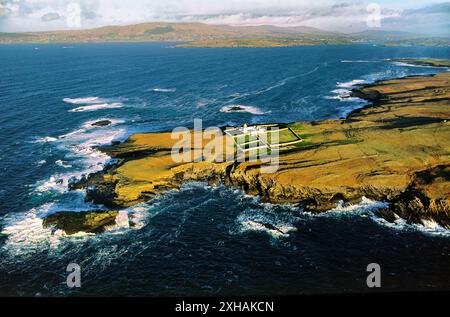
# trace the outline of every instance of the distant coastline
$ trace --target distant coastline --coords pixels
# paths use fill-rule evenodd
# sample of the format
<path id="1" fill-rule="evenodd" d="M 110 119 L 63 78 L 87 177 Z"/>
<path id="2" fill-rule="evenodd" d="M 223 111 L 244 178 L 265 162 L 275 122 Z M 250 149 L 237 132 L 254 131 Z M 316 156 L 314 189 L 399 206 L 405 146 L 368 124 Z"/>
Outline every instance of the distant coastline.
<path id="1" fill-rule="evenodd" d="M 397 36 L 398 35 L 387 36 L 390 32 L 382 31 L 377 31 L 348 34 L 325 31 L 310 27 L 279 27 L 267 25 L 247 27 L 243 26 L 211 25 L 200 23 L 162 23 L 146 23 L 123 26 L 109 26 L 91 29 L 39 32 L 9 33 L 0 33 L 0 44 L 70 44 L 81 43 L 166 42 L 179 43 L 174 46 L 179 47 L 204 48 L 248 48 L 281 47 L 313 45 L 359 44 L 364 43 L 394 46 L 411 46 L 415 45 L 436 46 L 450 46 L 450 37 L 429 37 L 414 34 Z"/>

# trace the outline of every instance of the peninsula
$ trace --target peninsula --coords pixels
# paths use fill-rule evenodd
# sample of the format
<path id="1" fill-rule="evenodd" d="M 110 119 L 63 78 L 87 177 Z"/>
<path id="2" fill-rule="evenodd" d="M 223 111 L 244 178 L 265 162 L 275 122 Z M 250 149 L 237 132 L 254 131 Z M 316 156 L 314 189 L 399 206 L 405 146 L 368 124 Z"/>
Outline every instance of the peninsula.
<path id="1" fill-rule="evenodd" d="M 171 149 L 176 141 L 171 138 L 171 132 L 134 134 L 125 142 L 101 148 L 106 153 L 119 162 L 109 165 L 102 171 L 71 185 L 72 189 L 86 188 L 86 200 L 105 205 L 113 211 L 151 200 L 155 196 L 171 189 L 179 188 L 184 181 L 206 181 L 212 184 L 223 184 L 240 188 L 251 195 L 260 195 L 266 202 L 298 204 L 308 211 L 317 213 L 330 210 L 341 204 L 356 204 L 364 197 L 389 203 L 389 207 L 378 212 L 390 222 L 400 217 L 411 223 L 436 223 L 445 228 L 450 228 L 450 72 L 443 72 L 432 76 L 417 76 L 381 81 L 354 89 L 351 95 L 370 101 L 368 105 L 351 113 L 344 119 L 313 122 L 296 122 L 286 126 L 303 140 L 279 150 L 279 168 L 271 173 L 260 173 L 261 162 L 230 162 L 216 163 L 207 161 L 183 163 L 177 163 L 172 160 Z M 408 63 L 424 61 L 408 59 Z M 52 223 L 58 223 L 53 217 Z"/>

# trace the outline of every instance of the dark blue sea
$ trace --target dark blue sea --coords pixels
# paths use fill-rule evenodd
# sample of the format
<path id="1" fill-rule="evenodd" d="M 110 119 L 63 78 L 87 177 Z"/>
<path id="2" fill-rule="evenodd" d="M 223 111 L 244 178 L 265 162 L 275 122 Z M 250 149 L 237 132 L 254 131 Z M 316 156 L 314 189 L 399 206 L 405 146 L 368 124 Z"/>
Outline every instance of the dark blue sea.
<path id="1" fill-rule="evenodd" d="M 172 48 L 166 43 L 143 43 L 139 44 L 0 45 L 0 294 L 36 296 L 97 295 L 280 295 L 373 292 L 366 285 L 368 263 L 379 263 L 382 271 L 382 291 L 450 290 L 450 232 L 436 226 L 414 226 L 401 221 L 391 225 L 374 215 L 374 210 L 385 203 L 365 200 L 359 205 L 343 207 L 320 215 L 308 214 L 296 206 L 267 204 L 234 188 L 211 187 L 204 183 L 187 183 L 178 191 L 170 191 L 148 204 L 143 204 L 121 211 L 121 217 L 130 218 L 138 225 L 131 228 L 119 224 L 102 234 L 67 237 L 42 227 L 42 217 L 60 211 L 82 211 L 102 208 L 84 202 L 84 192 L 67 190 L 68 181 L 102 169 L 109 159 L 94 147 L 121 140 L 138 131 L 167 131 L 179 126 L 192 127 L 194 118 L 202 118 L 204 127 L 255 123 L 331 119 L 345 116 L 350 111 L 364 105 L 364 101 L 348 97 L 349 90 L 357 84 L 416 74 L 430 74 L 449 70 L 395 63 L 385 59 L 404 57 L 450 57 L 450 48 L 414 47 L 388 47 L 367 45 L 250 49 L 198 49 Z M 66 267 L 70 262 L 81 265 L 82 288 L 72 290 L 66 286 Z M 247 226 L 250 221 L 259 221 L 286 228 L 286 234 L 278 234 L 272 230 Z M 111 120 L 111 126 L 95 127 L 90 124 L 103 119 Z M 243 112 L 232 112 L 233 105 L 240 105 Z"/>

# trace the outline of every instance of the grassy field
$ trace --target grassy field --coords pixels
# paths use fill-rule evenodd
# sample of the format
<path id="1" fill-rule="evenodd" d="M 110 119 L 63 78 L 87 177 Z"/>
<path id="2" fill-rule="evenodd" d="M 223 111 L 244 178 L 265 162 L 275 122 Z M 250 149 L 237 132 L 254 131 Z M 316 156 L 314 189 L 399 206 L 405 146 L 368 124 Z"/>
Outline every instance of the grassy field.
<path id="1" fill-rule="evenodd" d="M 176 45 L 179 47 L 202 48 L 250 48 L 273 47 L 286 47 L 295 46 L 318 45 L 327 45 L 348 44 L 352 43 L 348 39 L 340 38 L 325 38 L 303 37 L 299 37 L 295 38 L 253 38 L 231 39 L 208 40 L 194 41 L 190 43 Z"/>
<path id="2" fill-rule="evenodd" d="M 290 145 L 294 143 L 301 142 L 302 140 L 299 136 L 288 127 L 272 126 L 270 128 L 266 126 L 267 130 L 265 134 L 253 135 L 249 133 L 240 135 L 234 138 L 237 145 L 242 149 L 246 149 L 257 148 L 263 146 L 269 145 L 270 148 L 274 148 L 283 147 L 283 145 Z"/>
<path id="3" fill-rule="evenodd" d="M 446 59 L 426 58 L 403 58 L 401 59 L 393 59 L 393 61 L 407 63 L 418 65 L 428 66 L 441 67 L 450 67 L 450 60 Z"/>

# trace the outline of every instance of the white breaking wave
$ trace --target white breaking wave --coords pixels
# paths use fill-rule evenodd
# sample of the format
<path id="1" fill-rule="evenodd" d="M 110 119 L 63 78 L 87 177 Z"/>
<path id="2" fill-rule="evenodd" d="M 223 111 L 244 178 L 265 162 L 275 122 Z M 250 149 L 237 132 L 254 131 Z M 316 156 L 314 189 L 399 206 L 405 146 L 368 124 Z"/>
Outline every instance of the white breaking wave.
<path id="1" fill-rule="evenodd" d="M 351 81 L 342 83 L 338 82 L 337 85 L 337 87 L 348 88 L 352 88 L 357 85 L 360 85 L 366 83 L 366 81 L 361 79 L 356 79 Z"/>
<path id="2" fill-rule="evenodd" d="M 403 219 L 396 215 L 396 220 L 392 223 L 388 221 L 381 217 L 371 213 L 370 217 L 373 221 L 380 225 L 385 226 L 391 228 L 395 230 L 411 230 L 418 231 L 424 234 L 434 236 L 450 237 L 450 230 L 442 227 L 437 223 L 433 220 L 424 220 L 426 219 L 421 220 L 422 224 L 409 224 Z"/>
<path id="3" fill-rule="evenodd" d="M 111 109 L 122 108 L 124 104 L 120 103 L 102 103 L 100 104 L 95 104 L 87 106 L 83 106 L 79 107 L 69 110 L 69 112 L 79 112 L 94 111 L 104 109 Z"/>
<path id="4" fill-rule="evenodd" d="M 296 215 L 298 211 L 297 207 L 291 205 L 285 204 L 280 205 L 267 203 L 261 203 L 259 197 L 243 194 L 243 196 L 254 201 L 254 203 L 258 203 L 263 209 L 248 209 L 242 212 L 236 219 L 237 227 L 235 233 L 240 234 L 251 232 L 260 232 L 268 234 L 275 239 L 284 238 L 288 238 L 290 234 L 298 230 L 295 224 L 299 219 Z M 238 194 L 242 192 L 237 189 Z"/>
<path id="5" fill-rule="evenodd" d="M 74 131 L 73 131 L 66 134 L 64 134 L 58 137 L 59 140 L 65 139 L 67 138 L 71 138 L 69 137 L 73 136 L 84 133 L 87 131 L 84 129 L 79 129 Z"/>
<path id="6" fill-rule="evenodd" d="M 445 69 L 446 67 L 435 66 L 429 65 L 421 65 L 408 63 L 406 62 L 394 61 L 391 63 L 397 66 L 404 67 L 422 68 L 439 69 Z M 446 68 L 449 70 L 450 70 L 450 68 Z"/>
<path id="7" fill-rule="evenodd" d="M 276 238 L 285 237 L 289 237 L 289 233 L 295 231 L 297 231 L 297 228 L 287 225 L 280 225 L 277 227 L 273 226 L 273 227 L 266 224 L 262 224 L 262 223 L 250 220 L 246 220 L 248 221 L 243 221 L 241 222 L 242 230 L 245 231 L 262 231 L 267 233 L 273 237 Z"/>
<path id="8" fill-rule="evenodd" d="M 36 209 L 34 208 L 25 213 L 14 213 L 10 214 L 3 220 L 4 226 L 1 233 L 7 236 L 7 239 L 5 243 L 5 248 L 16 256 L 19 255 L 26 254 L 39 248 L 39 247 L 44 248 L 53 247 L 58 245 L 58 241 L 54 239 L 48 239 L 51 235 L 51 228 L 43 228 L 43 220 L 36 214 L 47 211 L 53 204 L 46 204 Z"/>
<path id="9" fill-rule="evenodd" d="M 38 138 L 33 142 L 38 143 L 44 143 L 57 141 L 58 139 L 54 137 L 50 137 L 48 136 L 46 137 Z"/>
<path id="10" fill-rule="evenodd" d="M 3 220 L 3 228 L 1 233 L 7 236 L 4 247 L 8 251 L 11 256 L 26 255 L 34 251 L 40 251 L 57 248 L 65 239 L 71 238 L 79 240 L 82 238 L 86 239 L 95 238 L 96 234 L 84 232 L 68 235 L 62 230 L 52 227 L 45 228 L 43 225 L 44 218 L 61 210 L 68 212 L 68 210 L 75 213 L 82 212 L 89 212 L 89 210 L 98 210 L 98 208 L 83 203 L 83 196 L 79 196 L 80 201 L 74 201 L 67 206 L 59 205 L 55 203 L 48 203 L 36 208 L 33 208 L 24 213 L 13 213 L 8 215 Z M 142 204 L 130 208 L 119 211 L 118 215 L 115 220 L 115 224 L 108 226 L 104 226 L 105 234 L 121 234 L 129 230 L 136 230 L 140 229 L 144 226 L 149 215 L 147 208 Z"/>
<path id="11" fill-rule="evenodd" d="M 106 100 L 98 97 L 83 97 L 81 98 L 64 98 L 63 101 L 67 103 L 76 104 L 87 104 L 104 103 L 105 101 Z"/>
<path id="12" fill-rule="evenodd" d="M 152 89 L 151 90 L 151 91 L 156 92 L 175 92 L 176 90 L 176 88 L 154 88 Z"/>
<path id="13" fill-rule="evenodd" d="M 54 163 L 57 165 L 65 168 L 69 168 L 73 167 L 73 166 L 62 160 L 58 160 Z"/>
<path id="14" fill-rule="evenodd" d="M 82 170 L 68 172 L 66 173 L 52 175 L 49 179 L 38 182 L 35 186 L 35 190 L 40 193 L 44 193 L 50 191 L 54 191 L 62 193 L 68 190 L 69 181 L 76 179 L 80 179 L 84 176 L 102 170 L 104 166 L 111 159 L 108 155 L 96 149 L 96 147 L 109 144 L 113 141 L 123 138 L 125 134 L 125 129 L 120 129 L 114 130 L 107 128 L 105 129 L 92 129 L 92 131 L 84 129 L 78 129 L 72 132 L 60 136 L 55 142 L 57 146 L 69 150 L 69 156 L 66 158 L 73 158 L 70 162 L 60 160 L 55 163 L 61 166 L 67 168 L 73 167 L 74 165 L 83 167 Z"/>
<path id="15" fill-rule="evenodd" d="M 45 160 L 41 160 L 36 163 L 38 166 L 41 166 L 47 163 L 47 161 Z"/>
<path id="16" fill-rule="evenodd" d="M 57 138 L 53 138 L 52 142 L 53 141 L 61 140 L 63 139 L 67 139 L 71 137 L 76 139 L 80 139 L 80 135 L 94 129 L 107 128 L 115 125 L 124 123 L 125 121 L 126 120 L 117 119 L 101 118 L 99 119 L 86 121 L 82 126 L 82 128 L 73 131 L 62 135 Z M 102 126 L 95 125 L 96 122 L 100 122 L 101 121 L 107 121 L 111 122 L 108 125 Z"/>
<path id="17" fill-rule="evenodd" d="M 220 112 L 227 113 L 231 113 L 235 112 L 240 113 L 250 113 L 256 115 L 262 115 L 270 112 L 264 112 L 262 111 L 258 108 L 253 106 L 237 105 L 229 105 L 227 106 L 223 106 L 220 110 Z"/>
<path id="18" fill-rule="evenodd" d="M 422 224 L 409 224 L 402 218 L 395 214 L 395 220 L 393 223 L 389 222 L 382 217 L 376 214 L 375 211 L 389 207 L 389 203 L 381 201 L 377 201 L 362 197 L 361 202 L 357 204 L 344 205 L 344 203 L 340 202 L 337 207 L 326 212 L 318 214 L 314 214 L 307 212 L 303 213 L 313 217 L 341 217 L 344 215 L 355 215 L 369 218 L 378 224 L 397 230 L 413 230 L 430 235 L 439 236 L 450 237 L 450 230 L 442 227 L 439 224 L 432 220 L 421 220 Z"/>
<path id="19" fill-rule="evenodd" d="M 348 82 L 340 83 L 338 81 L 337 85 L 338 89 L 335 89 L 331 91 L 331 92 L 336 95 L 330 96 L 325 96 L 325 99 L 336 100 L 351 102 L 365 102 L 365 101 L 359 98 L 355 97 L 351 97 L 351 91 L 356 85 L 360 85 L 364 83 L 367 83 L 367 81 L 360 79 L 356 79 L 358 80 L 353 80 Z M 349 111 L 344 111 L 347 112 Z"/>
<path id="20" fill-rule="evenodd" d="M 389 204 L 385 202 L 372 200 L 367 198 L 364 195 L 361 199 L 360 203 L 356 204 L 352 204 L 346 205 L 341 201 L 342 202 L 339 202 L 338 206 L 333 209 L 327 212 L 334 212 L 332 213 L 341 212 L 351 212 L 357 210 L 364 209 L 365 211 L 370 210 L 375 210 L 388 207 Z"/>
<path id="21" fill-rule="evenodd" d="M 377 62 L 379 61 L 371 60 L 341 60 L 342 63 L 372 63 Z"/>
<path id="22" fill-rule="evenodd" d="M 327 211 L 322 213 L 316 214 L 305 212 L 305 214 L 315 217 L 339 217 L 345 214 L 366 214 L 370 211 L 374 211 L 382 208 L 386 208 L 390 205 L 387 202 L 371 200 L 363 196 L 359 203 L 351 204 L 345 204 L 341 200 L 336 207 Z"/>

